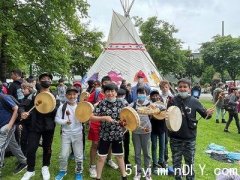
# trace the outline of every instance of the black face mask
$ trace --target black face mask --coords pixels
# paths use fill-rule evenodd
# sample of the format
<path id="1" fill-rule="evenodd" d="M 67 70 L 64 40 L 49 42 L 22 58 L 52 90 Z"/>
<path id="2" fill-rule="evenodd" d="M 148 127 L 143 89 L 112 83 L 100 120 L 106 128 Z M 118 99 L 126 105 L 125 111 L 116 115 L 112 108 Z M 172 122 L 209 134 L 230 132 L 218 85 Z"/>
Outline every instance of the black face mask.
<path id="1" fill-rule="evenodd" d="M 51 82 L 49 81 L 40 81 L 40 83 L 41 87 L 45 88 L 49 88 L 51 84 Z"/>

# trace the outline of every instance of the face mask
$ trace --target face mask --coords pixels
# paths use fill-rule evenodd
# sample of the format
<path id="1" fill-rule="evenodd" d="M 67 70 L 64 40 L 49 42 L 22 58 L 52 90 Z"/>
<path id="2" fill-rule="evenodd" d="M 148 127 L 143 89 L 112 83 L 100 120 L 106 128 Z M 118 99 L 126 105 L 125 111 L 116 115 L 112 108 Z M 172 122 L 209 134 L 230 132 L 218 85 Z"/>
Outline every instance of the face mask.
<path id="1" fill-rule="evenodd" d="M 142 84 L 144 81 L 144 79 L 143 78 L 139 78 L 138 81 L 138 83 Z"/>
<path id="2" fill-rule="evenodd" d="M 67 102 L 72 104 L 77 102 L 77 99 L 70 99 L 72 100 L 67 99 Z"/>
<path id="3" fill-rule="evenodd" d="M 97 91 L 101 91 L 101 87 L 97 87 L 96 89 Z"/>
<path id="4" fill-rule="evenodd" d="M 116 98 L 106 98 L 107 101 L 112 103 L 116 101 Z"/>
<path id="5" fill-rule="evenodd" d="M 188 92 L 178 92 L 178 94 L 182 99 L 186 99 L 189 95 L 188 96 Z"/>
<path id="6" fill-rule="evenodd" d="M 51 84 L 51 82 L 49 81 L 40 81 L 40 83 L 41 87 L 45 88 L 49 88 Z"/>
<path id="7" fill-rule="evenodd" d="M 139 95 L 138 94 L 137 99 L 141 101 L 145 101 L 146 97 L 146 95 Z"/>

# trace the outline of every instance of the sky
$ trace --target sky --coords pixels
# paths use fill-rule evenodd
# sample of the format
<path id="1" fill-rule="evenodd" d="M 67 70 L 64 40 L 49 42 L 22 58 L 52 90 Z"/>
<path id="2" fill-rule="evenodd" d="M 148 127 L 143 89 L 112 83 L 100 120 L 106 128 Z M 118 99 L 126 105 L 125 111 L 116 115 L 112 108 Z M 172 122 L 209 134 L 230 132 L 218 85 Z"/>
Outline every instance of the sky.
<path id="1" fill-rule="evenodd" d="M 129 16 L 137 16 L 142 17 L 145 21 L 149 17 L 156 16 L 160 19 L 168 22 L 176 27 L 179 31 L 174 36 L 183 42 L 183 49 L 188 49 L 189 47 L 192 51 L 197 52 L 202 43 L 205 42 L 210 41 L 212 37 L 218 34 L 222 35 L 222 21 L 224 21 L 224 35 L 231 35 L 237 38 L 240 34 L 240 21 L 239 14 L 240 0 L 135 0 Z M 89 12 L 91 23 L 91 28 L 95 28 L 104 33 L 104 40 L 108 39 L 107 38 L 111 23 L 112 13 L 113 10 L 122 14 L 124 14 L 120 1 L 121 0 L 87 0 L 90 5 Z"/>

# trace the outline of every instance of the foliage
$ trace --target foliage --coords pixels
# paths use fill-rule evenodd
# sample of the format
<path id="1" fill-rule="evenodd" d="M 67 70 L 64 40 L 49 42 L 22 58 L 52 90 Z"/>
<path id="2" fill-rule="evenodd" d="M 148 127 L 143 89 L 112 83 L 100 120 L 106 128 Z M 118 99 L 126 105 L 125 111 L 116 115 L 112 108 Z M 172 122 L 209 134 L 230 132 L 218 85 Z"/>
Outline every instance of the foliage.
<path id="1" fill-rule="evenodd" d="M 94 62 L 100 54 L 102 50 L 102 44 L 101 40 L 103 36 L 102 32 L 97 32 L 96 30 L 90 31 L 89 31 L 85 28 L 83 32 L 77 36 L 72 39 L 68 40 L 71 45 L 72 50 L 71 57 L 72 59 L 71 64 L 72 74 L 84 76 L 88 69 Z"/>
<path id="2" fill-rule="evenodd" d="M 68 40 L 70 36 L 81 33 L 83 29 L 80 19 L 87 17 L 87 11 L 89 6 L 85 0 L 60 1 L 46 0 L 45 1 L 39 0 L 34 1 L 30 0 L 21 1 L 19 0 L 4 0 L 0 2 L 0 38 L 1 42 L 0 47 L 0 68 L 1 80 L 5 80 L 6 76 L 7 70 L 11 68 L 16 67 L 27 70 L 29 64 L 33 64 L 36 72 L 47 71 L 56 72 L 62 74 L 67 74 L 70 68 L 69 63 L 71 59 L 71 52 L 70 45 Z"/>
<path id="3" fill-rule="evenodd" d="M 173 37 L 174 33 L 177 33 L 177 29 L 172 25 L 169 24 L 169 23 L 162 20 L 158 20 L 157 17 L 151 17 L 144 21 L 142 19 L 134 17 L 137 26 L 139 26 L 139 30 L 141 35 L 141 38 L 147 49 L 150 55 L 154 61 L 157 67 L 161 72 L 164 75 L 171 73 L 175 73 L 183 70 L 182 63 L 186 58 L 183 52 L 180 50 L 181 46 L 181 41 Z"/>
<path id="4" fill-rule="evenodd" d="M 206 84 L 207 83 L 211 84 L 212 83 L 212 79 L 215 73 L 215 68 L 214 70 L 213 66 L 207 66 L 206 69 L 205 67 L 201 77 L 201 84 Z"/>
<path id="5" fill-rule="evenodd" d="M 240 38 L 234 38 L 229 35 L 230 36 L 223 36 L 225 37 L 219 36 L 215 36 L 212 41 L 203 43 L 201 50 L 202 55 L 205 65 L 212 65 L 216 71 L 220 73 L 223 79 L 223 75 L 225 71 L 227 71 L 231 78 L 231 79 L 235 81 L 237 76 L 240 74 Z"/>

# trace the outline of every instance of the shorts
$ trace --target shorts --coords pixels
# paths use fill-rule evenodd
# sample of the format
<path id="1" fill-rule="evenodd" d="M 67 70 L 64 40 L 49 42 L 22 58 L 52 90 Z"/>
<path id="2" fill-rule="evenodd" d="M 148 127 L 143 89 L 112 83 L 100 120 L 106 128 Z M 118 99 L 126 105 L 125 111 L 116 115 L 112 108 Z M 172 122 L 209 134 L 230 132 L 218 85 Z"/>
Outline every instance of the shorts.
<path id="1" fill-rule="evenodd" d="M 123 147 L 123 141 L 103 141 L 101 138 L 98 145 L 98 155 L 101 156 L 107 156 L 109 151 L 110 145 L 111 147 L 113 156 L 114 155 L 122 155 L 124 154 Z"/>
<path id="2" fill-rule="evenodd" d="M 88 135 L 88 140 L 94 141 L 97 142 L 99 141 L 100 133 L 100 126 L 101 126 L 100 122 L 90 122 L 90 127 Z"/>

